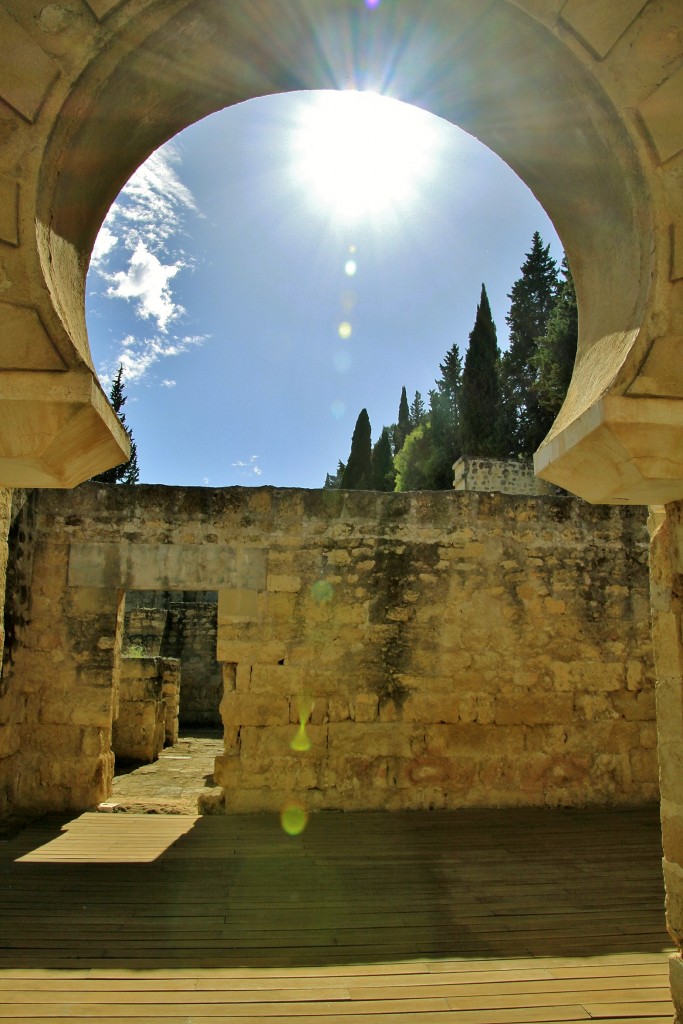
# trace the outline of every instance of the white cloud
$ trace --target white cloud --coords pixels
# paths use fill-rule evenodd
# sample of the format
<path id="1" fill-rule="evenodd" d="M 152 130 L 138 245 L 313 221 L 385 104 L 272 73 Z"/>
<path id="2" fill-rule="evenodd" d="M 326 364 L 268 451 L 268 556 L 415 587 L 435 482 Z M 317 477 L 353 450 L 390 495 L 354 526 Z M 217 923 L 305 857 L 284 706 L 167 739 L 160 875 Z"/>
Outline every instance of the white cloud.
<path id="1" fill-rule="evenodd" d="M 137 300 L 137 311 L 139 316 L 145 319 L 154 318 L 160 330 L 165 331 L 169 322 L 179 317 L 184 311 L 183 307 L 173 301 L 169 282 L 178 272 L 184 264 L 180 261 L 167 265 L 163 264 L 153 253 L 149 251 L 143 241 L 139 241 L 130 259 L 127 271 L 120 271 L 105 277 L 113 283 L 107 290 L 107 296 Z"/>
<path id="2" fill-rule="evenodd" d="M 245 477 L 261 477 L 263 470 L 257 465 L 258 455 L 252 455 L 247 459 L 241 459 L 231 464 L 233 468 L 239 469 L 239 475 Z"/>
<path id="3" fill-rule="evenodd" d="M 95 243 L 91 257 L 91 266 L 97 268 L 104 262 L 109 254 L 116 246 L 119 242 L 119 237 L 112 232 L 105 222 L 100 230 Z"/>
<path id="4" fill-rule="evenodd" d="M 152 366 L 163 359 L 183 354 L 195 347 L 201 346 L 209 336 L 195 335 L 169 338 L 157 336 L 141 339 L 129 334 L 120 341 L 117 354 L 112 361 L 111 366 L 101 368 L 99 372 L 100 380 L 105 388 L 111 380 L 119 365 L 123 366 L 123 378 L 125 383 L 141 382 Z M 165 379 L 161 382 L 163 387 L 174 387 L 177 383 L 173 380 Z"/>
<path id="5" fill-rule="evenodd" d="M 169 143 L 150 157 L 133 175 L 108 213 L 95 243 L 91 260 L 91 268 L 110 285 L 104 293 L 110 298 L 123 298 L 134 303 L 136 315 L 143 319 L 155 319 L 158 330 L 166 331 L 168 324 L 186 311 L 175 301 L 170 283 L 180 270 L 192 266 L 192 259 L 173 241 L 181 232 L 188 211 L 200 215 L 193 195 L 177 175 L 175 168 L 180 159 L 179 151 L 173 143 Z M 123 262 L 126 269 L 112 269 Z"/>

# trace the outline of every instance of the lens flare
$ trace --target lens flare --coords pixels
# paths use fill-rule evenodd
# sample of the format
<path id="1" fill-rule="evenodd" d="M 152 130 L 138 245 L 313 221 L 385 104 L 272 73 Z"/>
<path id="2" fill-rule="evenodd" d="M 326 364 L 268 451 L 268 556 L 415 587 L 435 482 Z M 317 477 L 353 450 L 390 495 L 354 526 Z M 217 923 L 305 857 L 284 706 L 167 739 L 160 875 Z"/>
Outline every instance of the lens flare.
<path id="1" fill-rule="evenodd" d="M 280 814 L 281 825 L 283 830 L 287 835 L 294 836 L 300 835 L 306 828 L 308 821 L 308 813 L 305 807 L 296 801 L 292 801 L 284 806 Z"/>
<path id="2" fill-rule="evenodd" d="M 342 310 L 347 316 L 352 313 L 357 304 L 358 299 L 355 291 L 351 289 L 345 289 L 340 296 L 340 302 Z"/>
<path id="3" fill-rule="evenodd" d="M 331 601 L 334 595 L 334 587 L 328 580 L 319 580 L 311 586 L 311 595 L 314 601 L 318 604 L 323 604 Z"/>
<path id="4" fill-rule="evenodd" d="M 346 411 L 346 407 L 344 402 L 340 400 L 334 400 L 331 406 L 331 411 L 332 415 L 335 419 L 340 420 L 345 415 Z"/>
<path id="5" fill-rule="evenodd" d="M 343 321 L 339 326 L 338 331 L 339 337 L 343 340 L 347 340 L 351 337 L 352 333 L 352 325 L 347 321 Z"/>
<path id="6" fill-rule="evenodd" d="M 297 708 L 300 724 L 296 734 L 290 743 L 290 748 L 297 752 L 307 752 L 311 747 L 311 741 L 306 730 L 306 725 L 312 712 L 313 706 L 313 699 L 308 695 L 302 694 L 297 697 Z"/>
<path id="7" fill-rule="evenodd" d="M 346 261 L 344 269 L 346 275 L 350 277 L 355 275 L 357 271 L 357 263 L 355 259 L 350 259 Z"/>
<path id="8" fill-rule="evenodd" d="M 333 361 L 335 369 L 340 373 L 347 373 L 352 364 L 352 358 L 350 353 L 345 351 L 340 351 L 334 354 Z"/>

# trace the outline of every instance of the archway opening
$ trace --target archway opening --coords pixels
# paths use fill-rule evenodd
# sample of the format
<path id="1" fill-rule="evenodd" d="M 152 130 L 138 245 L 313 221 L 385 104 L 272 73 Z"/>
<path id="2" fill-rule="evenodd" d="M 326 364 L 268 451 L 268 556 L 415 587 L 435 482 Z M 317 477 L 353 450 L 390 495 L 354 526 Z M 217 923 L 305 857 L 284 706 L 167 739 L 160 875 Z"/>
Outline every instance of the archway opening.
<path id="1" fill-rule="evenodd" d="M 192 126 L 155 154 L 131 179 L 106 219 L 95 246 L 88 284 L 88 323 L 95 364 L 106 384 L 123 365 L 129 403 L 125 410 L 138 446 L 143 481 L 175 484 L 320 486 L 348 455 L 354 423 L 362 407 L 369 411 L 374 441 L 395 422 L 403 386 L 411 402 L 418 391 L 427 409 L 448 352 L 455 343 L 464 359 L 484 281 L 502 350 L 508 347 L 509 294 L 537 230 L 559 266 L 563 250 L 548 216 L 516 174 L 476 139 L 442 119 L 389 98 L 355 92 L 309 92 L 265 97 L 226 109 Z M 451 465 L 462 452 L 454 447 L 447 461 Z"/>

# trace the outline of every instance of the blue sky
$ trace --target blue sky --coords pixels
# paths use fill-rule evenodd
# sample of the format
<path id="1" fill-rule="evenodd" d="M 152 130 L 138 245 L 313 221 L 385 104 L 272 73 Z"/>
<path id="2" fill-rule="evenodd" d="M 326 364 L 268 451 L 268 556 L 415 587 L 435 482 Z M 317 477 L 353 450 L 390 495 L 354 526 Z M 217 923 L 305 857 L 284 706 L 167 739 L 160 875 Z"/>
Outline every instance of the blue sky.
<path id="1" fill-rule="evenodd" d="M 190 127 L 157 152 L 133 176 L 110 211 L 95 246 L 88 279 L 86 315 L 94 363 L 105 388 L 122 362 L 128 399 L 125 412 L 138 446 L 141 482 L 217 486 L 237 484 L 318 487 L 347 455 L 357 414 L 366 406 L 376 440 L 383 425 L 395 422 L 402 385 L 426 396 L 453 341 L 465 352 L 482 283 L 486 283 L 501 347 L 507 346 L 508 295 L 537 229 L 559 262 L 563 251 L 549 220 L 531 193 L 502 161 L 473 138 L 444 121 L 393 100 L 357 94 L 297 93 L 254 100 L 225 110 Z"/>

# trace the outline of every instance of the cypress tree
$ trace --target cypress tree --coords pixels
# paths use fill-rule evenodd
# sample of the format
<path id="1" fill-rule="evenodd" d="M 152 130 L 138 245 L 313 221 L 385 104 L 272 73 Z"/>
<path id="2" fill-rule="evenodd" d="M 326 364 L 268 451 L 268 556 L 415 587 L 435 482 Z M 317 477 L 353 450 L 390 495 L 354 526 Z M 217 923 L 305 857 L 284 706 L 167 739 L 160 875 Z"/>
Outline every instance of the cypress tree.
<path id="1" fill-rule="evenodd" d="M 409 407 L 407 397 L 406 387 L 403 385 L 399 406 L 397 423 L 394 429 L 394 453 L 399 452 L 403 446 L 405 440 L 411 429 L 411 420 Z"/>
<path id="2" fill-rule="evenodd" d="M 535 360 L 540 340 L 546 333 L 549 318 L 557 297 L 558 285 L 557 267 L 539 233 L 535 232 L 532 239 L 532 246 L 521 269 L 521 277 L 514 283 L 509 296 L 512 305 L 506 319 L 509 329 L 510 345 L 501 362 L 501 383 L 505 407 L 506 433 L 512 435 L 512 454 L 532 455 L 545 436 L 553 419 L 539 401 L 538 386 L 538 368 Z"/>
<path id="3" fill-rule="evenodd" d="M 460 397 L 460 416 L 462 455 L 494 457 L 500 455 L 500 392 L 498 378 L 498 366 L 499 354 L 496 331 L 485 286 L 482 285 L 481 297 L 477 309 L 474 326 L 469 336 L 469 345 L 465 360 Z"/>
<path id="4" fill-rule="evenodd" d="M 139 469 L 137 455 L 137 446 L 134 440 L 132 432 L 126 423 L 126 416 L 121 410 L 127 399 L 124 392 L 123 373 L 123 367 L 121 364 L 112 383 L 109 396 L 110 402 L 120 421 L 127 433 L 130 441 L 130 457 L 128 461 L 107 470 L 91 478 L 93 482 L 135 484 L 139 479 Z"/>
<path id="5" fill-rule="evenodd" d="M 388 429 L 385 426 L 372 450 L 372 486 L 374 490 L 383 491 L 394 491 L 395 473 L 391 447 L 391 443 Z"/>
<path id="6" fill-rule="evenodd" d="M 371 427 L 367 411 L 364 407 L 360 413 L 356 422 L 352 438 L 350 454 L 340 484 L 342 489 L 370 489 L 372 485 L 372 466 Z"/>

